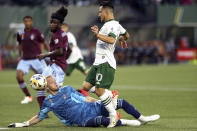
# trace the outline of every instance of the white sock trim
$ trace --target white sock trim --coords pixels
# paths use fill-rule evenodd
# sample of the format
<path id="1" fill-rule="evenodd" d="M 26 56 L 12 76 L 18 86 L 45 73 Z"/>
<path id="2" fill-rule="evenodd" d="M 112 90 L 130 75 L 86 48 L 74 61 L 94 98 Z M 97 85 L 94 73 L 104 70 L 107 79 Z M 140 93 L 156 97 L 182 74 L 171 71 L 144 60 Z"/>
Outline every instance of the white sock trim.
<path id="1" fill-rule="evenodd" d="M 111 115 L 115 116 L 116 115 L 116 111 L 112 102 L 112 99 L 107 91 L 105 91 L 105 93 L 101 96 L 99 97 L 103 103 L 105 107 L 109 113 L 110 117 Z"/>
<path id="2" fill-rule="evenodd" d="M 42 91 L 37 91 L 36 97 L 37 96 L 38 97 L 42 96 L 46 96 L 46 91 L 44 90 Z"/>

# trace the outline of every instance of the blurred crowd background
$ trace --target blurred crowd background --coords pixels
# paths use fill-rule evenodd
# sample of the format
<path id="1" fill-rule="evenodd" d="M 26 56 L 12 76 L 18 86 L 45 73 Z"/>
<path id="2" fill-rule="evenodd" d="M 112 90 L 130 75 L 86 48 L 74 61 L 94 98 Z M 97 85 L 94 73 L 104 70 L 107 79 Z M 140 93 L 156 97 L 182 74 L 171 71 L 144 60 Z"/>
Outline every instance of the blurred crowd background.
<path id="1" fill-rule="evenodd" d="M 197 1 L 195 0 L 114 0 L 114 3 L 118 5 L 121 4 L 134 4 L 140 6 L 142 6 L 150 4 L 168 4 L 177 5 L 175 4 L 186 5 L 197 4 Z M 0 0 L 0 4 L 5 5 L 5 4 L 10 5 L 16 5 L 25 6 L 23 5 L 32 6 L 46 6 L 50 5 L 57 6 L 57 5 L 62 3 L 62 0 Z M 98 0 L 66 0 L 68 1 L 64 1 L 64 3 L 75 6 L 87 6 L 94 5 L 98 4 Z"/>
<path id="2" fill-rule="evenodd" d="M 197 0 L 114 0 L 116 17 L 131 35 L 131 39 L 128 40 L 128 49 L 122 49 L 118 44 L 115 53 L 115 57 L 118 65 L 130 65 L 153 64 L 167 64 L 185 62 L 177 58 L 177 50 L 182 49 L 196 49 L 197 45 L 197 15 L 194 14 L 197 12 Z M 98 0 L 68 0 L 64 1 L 58 0 L 0 0 L 0 15 L 1 19 L 0 30 L 0 49 L 2 60 L 3 69 L 10 68 L 16 68 L 18 54 L 16 38 L 16 32 L 20 29 L 24 28 L 22 18 L 26 15 L 32 15 L 35 27 L 40 29 L 44 34 L 48 43 L 51 34 L 48 28 L 50 14 L 60 6 L 63 2 L 68 5 L 69 14 L 65 20 L 70 27 L 70 31 L 76 36 L 78 44 L 82 51 L 82 53 L 87 64 L 90 65 L 94 62 L 94 57 L 96 41 L 90 30 L 90 27 L 95 24 L 101 27 L 102 23 L 98 19 Z"/>

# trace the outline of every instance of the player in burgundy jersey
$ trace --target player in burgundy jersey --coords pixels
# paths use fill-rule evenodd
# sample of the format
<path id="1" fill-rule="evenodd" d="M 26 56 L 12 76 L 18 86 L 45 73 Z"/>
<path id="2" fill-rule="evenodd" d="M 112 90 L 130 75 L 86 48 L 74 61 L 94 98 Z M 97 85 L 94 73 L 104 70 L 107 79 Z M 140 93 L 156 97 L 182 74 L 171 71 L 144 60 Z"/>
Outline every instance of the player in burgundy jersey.
<path id="1" fill-rule="evenodd" d="M 30 16 L 26 16 L 23 18 L 24 26 L 25 24 L 25 29 L 22 30 L 17 33 L 17 40 L 19 44 L 18 46 L 19 52 L 19 56 L 18 60 L 19 62 L 17 66 L 17 72 L 16 77 L 19 85 L 22 90 L 26 96 L 25 96 L 24 100 L 21 101 L 21 104 L 26 104 L 33 101 L 33 98 L 28 91 L 26 83 L 24 81 L 24 75 L 28 74 L 29 70 L 32 69 L 35 73 L 39 73 L 41 74 L 46 66 L 46 63 L 43 61 L 41 61 L 35 57 L 40 54 L 41 54 L 44 46 L 47 50 L 49 50 L 49 46 L 45 43 L 45 40 L 43 34 L 37 29 L 32 26 L 33 22 L 32 17 Z M 43 101 L 46 95 L 45 91 L 38 91 L 37 94 L 37 100 L 41 108 L 41 106 Z"/>
<path id="2" fill-rule="evenodd" d="M 41 60 L 45 58 L 46 57 L 50 57 L 50 63 L 48 67 L 44 70 L 42 74 L 47 77 L 48 76 L 53 76 L 57 82 L 59 86 L 62 86 L 64 79 L 65 74 L 64 73 L 67 67 L 67 63 L 66 60 L 68 57 L 71 51 L 68 44 L 68 40 L 66 32 L 62 31 L 61 28 L 61 24 L 63 23 L 64 19 L 67 14 L 67 9 L 63 7 L 61 7 L 58 11 L 52 14 L 50 23 L 50 27 L 51 31 L 53 34 L 51 37 L 50 44 L 50 52 L 43 54 L 38 55 L 38 58 Z"/>

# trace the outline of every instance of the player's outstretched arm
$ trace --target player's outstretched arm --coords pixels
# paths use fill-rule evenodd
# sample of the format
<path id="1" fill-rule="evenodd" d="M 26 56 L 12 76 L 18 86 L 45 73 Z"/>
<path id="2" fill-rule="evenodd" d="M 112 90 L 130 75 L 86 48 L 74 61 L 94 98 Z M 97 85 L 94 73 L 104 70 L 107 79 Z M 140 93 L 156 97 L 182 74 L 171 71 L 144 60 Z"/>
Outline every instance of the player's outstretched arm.
<path id="1" fill-rule="evenodd" d="M 38 117 L 38 115 L 37 115 L 33 117 L 29 120 L 22 123 L 13 123 L 8 125 L 9 128 L 22 127 L 26 127 L 34 125 L 40 122 L 41 121 Z"/>
<path id="2" fill-rule="evenodd" d="M 41 60 L 45 58 L 46 57 L 56 56 L 59 55 L 63 55 L 63 48 L 59 48 L 51 52 L 41 54 L 36 57 L 39 58 Z"/>

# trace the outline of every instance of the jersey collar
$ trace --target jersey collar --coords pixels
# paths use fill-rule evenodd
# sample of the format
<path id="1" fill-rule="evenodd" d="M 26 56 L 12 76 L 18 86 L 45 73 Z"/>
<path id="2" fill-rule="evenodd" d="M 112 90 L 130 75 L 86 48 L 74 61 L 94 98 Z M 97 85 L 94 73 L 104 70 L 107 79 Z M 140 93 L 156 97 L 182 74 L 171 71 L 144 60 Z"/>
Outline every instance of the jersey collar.
<path id="1" fill-rule="evenodd" d="M 118 21 L 115 19 L 110 19 L 104 23 L 112 21 Z"/>

